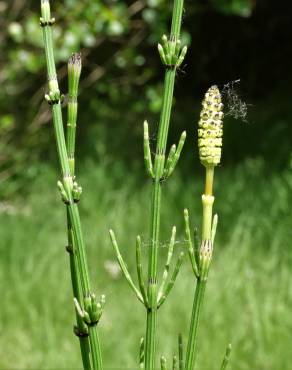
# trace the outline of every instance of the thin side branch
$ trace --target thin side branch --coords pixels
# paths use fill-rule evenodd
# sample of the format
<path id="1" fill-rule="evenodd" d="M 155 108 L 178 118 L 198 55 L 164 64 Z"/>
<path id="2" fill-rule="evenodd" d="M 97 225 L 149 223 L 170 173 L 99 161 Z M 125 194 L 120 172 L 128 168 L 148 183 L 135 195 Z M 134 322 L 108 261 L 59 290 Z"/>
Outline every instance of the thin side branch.
<path id="1" fill-rule="evenodd" d="M 164 302 L 171 291 L 173 287 L 179 272 L 183 260 L 184 254 L 185 253 L 181 252 L 178 258 L 172 275 L 169 281 L 164 290 L 160 299 L 157 304 L 158 309 Z"/>
<path id="2" fill-rule="evenodd" d="M 129 273 L 126 265 L 119 250 L 119 249 L 114 232 L 112 231 L 114 230 L 109 230 L 111 241 L 115 251 L 118 262 L 123 273 L 129 285 L 134 292 L 138 299 L 144 304 L 143 298 L 141 294 L 135 285 Z"/>
<path id="3" fill-rule="evenodd" d="M 168 253 L 166 262 L 163 274 L 162 281 L 158 294 L 158 301 L 161 299 L 164 291 L 166 282 L 168 277 L 169 269 L 171 261 L 173 254 L 173 250 L 175 242 L 176 232 L 176 227 L 174 226 L 173 225 L 171 239 L 168 248 Z"/>
<path id="4" fill-rule="evenodd" d="M 149 132 L 148 123 L 145 119 L 144 124 L 144 157 L 145 165 L 147 172 L 150 176 L 152 178 L 154 178 L 153 166 L 151 154 L 150 144 L 149 137 Z"/>
<path id="5" fill-rule="evenodd" d="M 176 150 L 175 151 L 167 169 L 165 176 L 165 177 L 169 177 L 173 172 L 177 164 L 179 159 L 185 142 L 186 136 L 186 131 L 183 131 L 180 138 L 179 143 Z"/>
<path id="6" fill-rule="evenodd" d="M 173 144 L 170 149 L 169 152 L 165 166 L 163 174 L 163 177 L 166 178 L 169 176 L 169 172 L 173 162 L 176 151 L 176 146 L 177 145 Z"/>
<path id="7" fill-rule="evenodd" d="M 199 276 L 198 265 L 196 261 L 194 247 L 194 245 L 191 237 L 189 219 L 189 214 L 187 209 L 185 209 L 184 212 L 185 230 L 185 234 L 188 247 L 188 253 L 191 263 L 192 269 L 196 277 L 198 277 Z"/>
<path id="8" fill-rule="evenodd" d="M 143 275 L 143 271 L 141 257 L 141 240 L 140 236 L 137 236 L 136 241 L 136 258 L 137 274 L 138 278 L 139 286 L 143 299 L 144 304 L 147 308 L 148 306 L 148 300 L 146 288 L 144 282 Z"/>

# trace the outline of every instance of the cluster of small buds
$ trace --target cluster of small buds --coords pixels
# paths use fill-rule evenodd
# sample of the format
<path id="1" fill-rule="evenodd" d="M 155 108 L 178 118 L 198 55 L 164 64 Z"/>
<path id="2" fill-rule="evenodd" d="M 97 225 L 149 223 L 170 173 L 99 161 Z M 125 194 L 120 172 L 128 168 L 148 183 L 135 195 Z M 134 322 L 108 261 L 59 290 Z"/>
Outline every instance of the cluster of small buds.
<path id="1" fill-rule="evenodd" d="M 67 205 L 70 204 L 70 200 L 68 195 L 62 182 L 60 181 L 58 181 L 57 184 L 61 197 L 62 201 Z"/>
<path id="2" fill-rule="evenodd" d="M 40 25 L 41 27 L 52 26 L 55 22 L 56 21 L 55 18 L 52 18 L 46 21 L 44 18 L 40 17 Z"/>
<path id="3" fill-rule="evenodd" d="M 82 187 L 78 185 L 78 184 L 75 180 L 72 185 L 72 182 L 71 185 L 69 183 L 69 188 L 71 192 L 73 200 L 75 203 L 79 202 L 82 192 Z M 68 192 L 65 188 L 64 184 L 60 181 L 58 181 L 57 184 L 62 200 L 66 205 L 70 204 L 70 195 L 69 197 Z"/>
<path id="4" fill-rule="evenodd" d="M 161 59 L 162 63 L 168 67 L 175 68 L 179 68 L 183 61 L 187 52 L 187 46 L 181 47 L 181 41 L 178 39 L 172 36 L 168 39 L 166 35 L 163 35 L 162 40 L 162 44 L 158 44 L 158 49 Z"/>
<path id="5" fill-rule="evenodd" d="M 47 93 L 45 96 L 46 101 L 51 105 L 58 104 L 59 102 L 63 102 L 64 98 L 64 95 L 59 92 L 61 91 L 57 90 L 55 91 L 50 91 L 48 95 Z"/>
<path id="6" fill-rule="evenodd" d="M 78 185 L 79 184 L 75 181 L 73 182 L 72 195 L 73 199 L 75 203 L 79 202 L 82 192 L 82 187 Z"/>
<path id="7" fill-rule="evenodd" d="M 183 131 L 180 138 L 178 145 L 173 144 L 170 149 L 169 153 L 164 169 L 163 175 L 163 179 L 165 179 L 169 177 L 173 172 L 176 166 L 181 154 L 186 138 L 186 131 Z"/>
<path id="8" fill-rule="evenodd" d="M 199 254 L 199 275 L 201 280 L 207 280 L 208 274 L 213 252 L 213 248 L 212 241 L 210 240 L 203 240 L 201 244 Z"/>
<path id="9" fill-rule="evenodd" d="M 203 107 L 201 111 L 199 125 L 198 134 L 198 138 L 199 154 L 201 163 L 206 167 L 211 166 L 215 166 L 219 164 L 221 159 L 221 154 L 223 130 L 223 105 L 221 101 L 221 95 L 218 87 L 214 85 L 208 90 L 202 103 Z"/>
<path id="10" fill-rule="evenodd" d="M 83 320 L 85 324 L 89 326 L 93 326 L 97 324 L 99 322 L 105 303 L 105 297 L 106 296 L 102 295 L 100 301 L 98 302 L 96 298 L 95 294 L 92 293 L 90 294 L 84 298 L 84 309 L 82 309 L 77 299 L 75 298 L 74 297 L 74 302 L 77 314 Z"/>

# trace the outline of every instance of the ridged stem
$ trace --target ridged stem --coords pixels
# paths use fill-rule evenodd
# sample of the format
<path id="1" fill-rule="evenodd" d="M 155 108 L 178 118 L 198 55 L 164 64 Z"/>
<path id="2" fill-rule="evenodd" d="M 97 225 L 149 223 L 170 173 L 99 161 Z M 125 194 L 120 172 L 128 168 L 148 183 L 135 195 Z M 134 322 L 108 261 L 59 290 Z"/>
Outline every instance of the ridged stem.
<path id="1" fill-rule="evenodd" d="M 74 175 L 75 169 L 75 149 L 76 127 L 76 120 L 75 116 L 77 113 L 77 101 L 76 101 L 70 97 L 69 96 L 68 107 L 68 112 L 67 133 L 67 147 L 69 164 L 72 175 Z"/>
<path id="2" fill-rule="evenodd" d="M 66 144 L 71 177 L 72 175 L 73 179 L 75 175 L 75 163 L 74 159 L 75 145 L 75 134 L 77 118 L 77 97 L 78 85 L 72 90 L 72 83 L 70 83 L 72 79 L 72 73 L 69 69 L 68 76 L 69 74 L 69 92 L 68 113 L 66 137 Z M 78 302 L 82 302 L 83 299 L 81 290 L 79 273 L 78 268 L 78 263 L 76 253 L 76 244 L 74 240 L 73 232 L 69 210 L 67 206 L 67 213 L 66 211 L 67 221 L 68 243 L 68 247 L 71 279 L 72 285 L 73 297 L 77 298 Z M 82 321 L 82 318 L 76 313 L 76 328 L 79 340 L 82 359 L 84 369 L 91 370 L 90 355 L 90 346 L 89 339 L 87 335 L 88 330 Z M 69 67 L 72 71 L 72 62 Z M 86 330 L 84 333 L 84 326 Z"/>
<path id="3" fill-rule="evenodd" d="M 149 307 L 147 310 L 147 314 L 145 348 L 145 370 L 151 370 L 155 368 L 155 356 L 156 334 L 157 308 L 157 258 L 159 242 L 160 215 L 161 197 L 161 185 L 159 181 L 154 183 L 152 195 L 152 213 L 151 236 L 152 236 L 150 249 L 149 260 L 148 283 L 148 293 Z"/>
<path id="4" fill-rule="evenodd" d="M 73 295 L 80 303 L 82 300 L 82 296 L 80 284 L 80 279 L 77 266 L 77 260 L 75 250 L 75 244 L 73 238 L 73 233 L 72 226 L 70 220 L 70 215 L 67 207 L 67 216 L 68 248 L 69 256 L 70 272 L 72 287 Z M 90 357 L 90 345 L 89 340 L 87 336 L 82 336 L 82 328 L 85 326 L 80 317 L 76 312 L 76 323 L 77 323 L 76 327 L 78 331 L 79 337 L 78 335 L 79 341 L 81 354 L 83 366 L 84 370 L 91 370 Z"/>
<path id="5" fill-rule="evenodd" d="M 72 177 L 75 173 L 75 153 L 76 131 L 77 122 L 78 104 L 78 90 L 81 71 L 81 54 L 77 53 L 73 53 L 69 59 L 68 64 L 68 103 L 67 110 L 68 108 L 66 139 L 68 156 L 69 164 Z"/>
<path id="6" fill-rule="evenodd" d="M 197 336 L 199 323 L 200 313 L 205 291 L 206 285 L 206 281 L 199 280 L 198 278 L 195 292 L 193 304 L 190 327 L 189 336 L 186 355 L 185 366 L 185 370 L 192 370 L 194 369 L 197 344 Z"/>
<path id="7" fill-rule="evenodd" d="M 53 43 L 51 25 L 51 17 L 49 0 L 41 0 L 41 12 L 42 16 L 41 20 L 41 24 L 43 28 L 43 34 L 48 74 L 48 81 L 50 93 L 57 93 L 57 101 L 53 102 L 52 111 L 55 136 L 59 161 L 65 189 L 68 199 L 68 204 L 67 208 L 73 233 L 73 239 L 76 244 L 76 254 L 78 263 L 73 270 L 78 266 L 80 278 L 80 284 L 82 289 L 83 297 L 90 293 L 90 286 L 87 261 L 82 232 L 78 207 L 74 202 L 72 194 L 72 187 L 73 181 L 70 169 L 66 145 L 63 124 L 61 106 L 61 102 L 58 83 L 56 75 L 56 70 L 54 58 Z M 100 367 L 94 367 L 94 370 L 101 370 L 102 368 L 100 347 L 96 345 L 96 341 L 93 341 L 93 347 L 91 344 L 91 353 L 95 353 L 99 360 L 98 363 Z M 85 370 L 90 369 L 88 348 L 84 346 L 81 350 L 82 354 L 87 353 L 88 355 L 84 361 L 85 363 Z M 76 289 L 77 274 L 75 274 L 76 279 L 72 283 Z"/>
<path id="8" fill-rule="evenodd" d="M 93 369 L 102 369 L 103 367 L 102 363 L 102 359 L 100 355 L 101 352 L 100 343 L 97 331 L 97 325 L 92 326 L 94 327 L 89 327 L 89 333 L 90 343 L 92 351 L 92 361 Z"/>
<path id="9" fill-rule="evenodd" d="M 197 347 L 197 339 L 200 315 L 202 305 L 207 281 L 206 279 L 202 279 L 198 275 L 194 298 L 189 332 L 187 349 L 186 356 L 185 366 L 185 370 L 193 370 L 195 366 Z M 203 214 L 202 217 L 202 242 L 212 239 L 212 217 L 214 197 L 213 196 L 214 165 L 206 168 L 205 189 L 205 193 L 202 197 Z"/>
<path id="10" fill-rule="evenodd" d="M 150 229 L 151 241 L 148 265 L 148 289 L 149 307 L 147 311 L 146 336 L 145 341 L 145 370 L 152 370 L 156 368 L 155 363 L 156 330 L 157 314 L 157 264 L 159 243 L 160 221 L 161 197 L 161 179 L 163 174 L 168 133 L 173 99 L 174 85 L 176 73 L 176 67 L 172 65 L 171 69 L 167 67 L 165 74 L 163 100 L 162 109 L 160 117 L 156 150 L 154 165 L 154 178 L 152 191 L 151 214 Z M 175 0 L 174 2 L 171 31 L 171 37 L 178 40 L 180 35 L 181 22 L 183 7 L 183 0 Z"/>

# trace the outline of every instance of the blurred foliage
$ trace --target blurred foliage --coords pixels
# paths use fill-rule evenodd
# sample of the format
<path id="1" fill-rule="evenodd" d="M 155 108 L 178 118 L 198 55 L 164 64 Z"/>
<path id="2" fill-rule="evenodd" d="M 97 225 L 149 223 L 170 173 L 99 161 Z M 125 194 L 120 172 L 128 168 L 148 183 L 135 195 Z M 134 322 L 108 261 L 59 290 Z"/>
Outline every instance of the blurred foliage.
<path id="1" fill-rule="evenodd" d="M 146 118 L 150 121 L 153 142 L 155 138 L 159 110 L 161 105 L 163 73 L 156 51 L 156 44 L 162 34 L 167 32 L 172 4 L 161 0 L 146 0 L 128 1 L 124 0 L 90 1 L 65 0 L 52 2 L 52 11 L 57 21 L 54 32 L 58 70 L 62 91 L 66 92 L 66 62 L 71 52 L 81 50 L 84 64 L 80 101 L 78 149 L 81 155 L 90 155 L 94 160 L 110 161 L 118 157 L 125 160 L 130 168 L 137 166 L 135 158 L 141 147 L 141 122 Z M 201 98 L 204 92 L 211 84 L 216 83 L 222 88 L 226 82 L 241 78 L 240 92 L 250 105 L 248 124 L 234 125 L 231 118 L 230 132 L 226 132 L 226 163 L 233 163 L 241 160 L 246 156 L 263 156 L 278 163 L 284 162 L 290 150 L 288 136 L 290 112 L 288 108 L 290 96 L 285 94 L 289 87 L 289 79 L 280 78 L 283 72 L 289 65 L 289 58 L 285 58 L 292 37 L 290 23 L 284 7 L 276 10 L 272 5 L 254 0 L 200 0 L 194 1 L 186 0 L 187 11 L 183 27 L 183 42 L 191 46 L 184 66 L 178 74 L 174 120 L 176 124 L 171 131 L 172 136 L 177 137 L 182 129 L 187 128 L 193 136 Z M 0 86 L 0 173 L 1 195 L 7 191 L 4 179 L 32 179 L 36 174 L 35 161 L 55 159 L 49 109 L 42 99 L 46 90 L 44 57 L 41 30 L 39 26 L 39 1 L 12 0 L 0 2 Z M 283 141 L 278 156 L 270 149 L 276 138 Z M 19 183 L 15 182 L 11 189 L 16 190 Z M 238 135 L 245 140 L 237 142 Z"/>
<path id="2" fill-rule="evenodd" d="M 238 15 L 243 17 L 247 17 L 251 16 L 251 15 L 255 1 L 251 0 L 222 0 L 218 1 L 216 0 L 212 0 L 211 2 L 214 7 L 225 14 L 233 14 Z"/>
<path id="3" fill-rule="evenodd" d="M 216 173 L 216 211 L 219 215 L 219 227 L 199 333 L 200 343 L 197 369 L 217 369 L 227 342 L 232 342 L 233 350 L 230 369 L 239 370 L 291 370 L 292 291 L 291 278 L 291 234 L 292 166 L 279 173 L 266 172 L 264 161 L 249 160 L 231 169 L 217 168 Z M 12 200 L 0 203 L 0 287 L 2 302 L 0 314 L 0 340 L 0 369 L 81 369 L 78 340 L 73 335 L 74 310 L 68 270 L 68 257 L 66 253 L 65 211 L 60 202 L 58 191 L 53 185 L 56 180 L 56 171 L 44 164 L 39 175 L 23 198 L 21 193 Z M 125 176 L 126 170 L 119 162 L 107 167 L 85 160 L 79 178 L 85 189 L 80 207 L 93 287 L 96 294 L 105 294 L 107 301 L 103 317 L 99 325 L 105 369 L 137 369 L 139 342 L 144 330 L 144 311 L 120 273 L 108 235 L 109 226 L 118 231 L 118 238 L 130 272 L 135 276 L 135 235 L 139 233 L 143 241 L 143 258 L 149 245 L 148 228 L 150 197 L 150 187 L 148 183 L 143 186 L 137 183 L 136 173 Z M 174 254 L 186 248 L 182 212 L 184 207 L 190 207 L 191 221 L 197 225 L 201 210 L 200 197 L 203 187 L 203 168 L 188 177 L 177 174 L 168 181 L 163 197 L 159 279 L 162 275 L 171 226 L 177 225 L 177 242 L 174 249 Z M 161 310 L 159 317 L 158 353 L 163 353 L 170 360 L 177 347 L 177 333 L 181 332 L 186 341 L 194 284 L 190 263 L 186 258 L 168 302 Z"/>

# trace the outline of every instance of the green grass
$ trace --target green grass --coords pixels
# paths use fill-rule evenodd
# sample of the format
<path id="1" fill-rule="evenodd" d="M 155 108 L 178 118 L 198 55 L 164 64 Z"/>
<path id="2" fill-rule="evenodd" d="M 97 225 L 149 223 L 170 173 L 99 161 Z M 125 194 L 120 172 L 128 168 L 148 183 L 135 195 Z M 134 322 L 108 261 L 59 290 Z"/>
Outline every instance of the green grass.
<path id="1" fill-rule="evenodd" d="M 292 190 L 292 171 L 285 171 L 280 174 L 270 174 L 260 161 L 250 161 L 233 170 L 216 170 L 215 209 L 219 214 L 216 249 L 208 284 L 199 334 L 199 359 L 197 369 L 218 369 L 227 344 L 231 341 L 233 345 L 231 370 L 259 369 L 291 370 L 292 300 L 291 267 L 292 263 L 291 218 Z M 0 321 L 0 369 L 44 369 L 81 368 L 78 341 L 71 333 L 74 316 L 67 258 L 64 247 L 66 243 L 65 214 L 56 189 L 56 172 L 44 168 L 31 187 L 11 203 L 0 205 L 0 288 L 1 298 Z M 110 226 L 115 230 L 121 249 L 130 269 L 134 275 L 135 237 L 139 232 L 143 239 L 144 254 L 148 246 L 149 186 L 141 186 L 134 175 L 116 175 L 116 168 L 98 168 L 85 162 L 81 180 L 84 191 L 81 203 L 81 217 L 90 260 L 90 270 L 96 294 L 106 294 L 107 301 L 100 327 L 100 333 L 106 368 L 118 369 L 127 368 L 137 369 L 139 339 L 144 333 L 144 311 L 120 274 L 116 274 L 116 264 L 107 231 Z M 176 350 L 177 332 L 183 332 L 185 345 L 194 288 L 194 283 L 189 261 L 185 259 L 183 268 L 169 299 L 159 312 L 159 354 L 163 353 L 170 363 L 170 356 Z M 162 240 L 166 242 L 170 236 L 172 224 L 177 224 L 179 241 L 177 251 L 185 248 L 183 232 L 182 211 L 184 207 L 189 207 L 192 223 L 201 219 L 200 196 L 203 184 L 202 172 L 186 179 L 176 173 L 165 187 L 162 215 Z M 161 243 L 161 263 L 166 253 L 165 243 Z"/>

